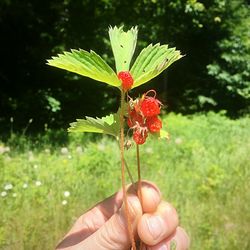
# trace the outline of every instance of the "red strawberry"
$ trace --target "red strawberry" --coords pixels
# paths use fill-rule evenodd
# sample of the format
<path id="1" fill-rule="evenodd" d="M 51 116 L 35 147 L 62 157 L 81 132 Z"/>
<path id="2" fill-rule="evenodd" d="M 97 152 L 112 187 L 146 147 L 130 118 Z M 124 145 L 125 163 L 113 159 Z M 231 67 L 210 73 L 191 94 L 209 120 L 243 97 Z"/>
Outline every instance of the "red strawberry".
<path id="1" fill-rule="evenodd" d="M 131 127 L 135 126 L 136 124 L 141 125 L 143 124 L 143 117 L 134 110 L 132 110 L 129 112 L 129 116 L 127 122 L 128 126 Z"/>
<path id="2" fill-rule="evenodd" d="M 148 117 L 154 116 L 160 114 L 160 106 L 161 104 L 159 100 L 153 97 L 144 97 L 146 98 L 142 100 L 140 106 L 141 111 L 143 115 L 143 116 Z"/>
<path id="3" fill-rule="evenodd" d="M 126 91 L 130 90 L 134 82 L 133 78 L 129 71 L 122 71 L 118 73 L 118 77 L 122 82 L 122 87 L 124 91 Z"/>
<path id="4" fill-rule="evenodd" d="M 138 129 L 136 130 L 135 130 L 133 134 L 133 138 L 136 143 L 137 144 L 142 145 L 140 144 L 144 144 L 148 135 L 146 131 L 143 132 Z"/>
<path id="5" fill-rule="evenodd" d="M 146 125 L 150 132 L 159 132 L 162 127 L 162 122 L 157 116 L 153 116 L 148 118 L 147 117 L 146 124 Z"/>

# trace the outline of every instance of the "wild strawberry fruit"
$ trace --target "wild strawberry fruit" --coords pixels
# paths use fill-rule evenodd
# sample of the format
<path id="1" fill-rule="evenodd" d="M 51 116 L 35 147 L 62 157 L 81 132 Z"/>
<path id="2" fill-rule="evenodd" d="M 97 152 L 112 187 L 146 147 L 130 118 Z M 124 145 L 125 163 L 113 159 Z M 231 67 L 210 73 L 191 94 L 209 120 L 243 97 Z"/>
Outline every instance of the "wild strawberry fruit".
<path id="1" fill-rule="evenodd" d="M 133 134 L 133 138 L 136 143 L 137 144 L 142 145 L 140 144 L 144 144 L 148 135 L 146 131 L 142 132 L 140 129 L 136 129 Z"/>
<path id="2" fill-rule="evenodd" d="M 147 117 L 146 124 L 146 125 L 149 131 L 153 133 L 158 132 L 159 132 L 162 127 L 162 122 L 157 116 L 153 116 L 148 118 Z"/>
<path id="3" fill-rule="evenodd" d="M 129 114 L 128 118 L 127 123 L 130 128 L 136 125 L 142 125 L 143 123 L 143 117 L 138 113 L 134 110 L 131 110 L 129 113 Z"/>
<path id="4" fill-rule="evenodd" d="M 161 106 L 161 102 L 155 98 L 157 93 L 153 90 L 149 90 L 149 91 L 145 93 L 142 97 L 134 100 L 130 97 L 128 109 L 128 116 L 127 123 L 129 127 L 133 132 L 133 139 L 136 144 L 144 144 L 146 140 L 149 133 L 156 133 L 160 131 L 162 127 L 162 121 L 157 117 L 160 113 Z M 154 94 L 154 96 L 148 96 L 149 93 Z"/>
<path id="5" fill-rule="evenodd" d="M 122 82 L 122 87 L 124 91 L 126 91 L 130 90 L 134 82 L 133 78 L 129 71 L 122 71 L 118 73 L 118 77 Z"/>
<path id="6" fill-rule="evenodd" d="M 154 116 L 160 114 L 160 108 L 161 104 L 159 100 L 153 97 L 146 97 L 141 101 L 140 105 L 140 109 L 143 116 L 148 117 Z"/>

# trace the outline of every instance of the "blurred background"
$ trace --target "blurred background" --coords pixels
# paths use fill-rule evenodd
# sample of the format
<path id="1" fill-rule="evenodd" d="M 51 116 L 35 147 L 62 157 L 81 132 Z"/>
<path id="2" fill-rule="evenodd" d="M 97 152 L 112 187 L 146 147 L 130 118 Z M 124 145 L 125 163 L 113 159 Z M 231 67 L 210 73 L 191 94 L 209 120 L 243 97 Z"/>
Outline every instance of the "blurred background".
<path id="1" fill-rule="evenodd" d="M 92 49 L 104 57 L 113 68 L 114 64 L 107 33 L 109 25 L 124 25 L 125 29 L 138 24 L 139 30 L 138 43 L 136 54 L 144 47 L 149 44 L 158 42 L 176 47 L 186 56 L 167 71 L 152 82 L 152 87 L 159 89 L 169 111 L 188 113 L 207 110 L 225 110 L 229 116 L 237 117 L 249 111 L 250 75 L 250 52 L 249 29 L 250 23 L 249 6 L 247 1 L 239 0 L 230 1 L 212 0 L 205 1 L 187 0 L 168 1 L 164 0 L 117 1 L 107 0 L 101 0 L 29 1 L 1 0 L 0 7 L 1 56 L 0 77 L 0 119 L 1 131 L 9 127 L 10 118 L 14 117 L 17 128 L 23 128 L 29 120 L 34 119 L 29 130 L 40 130 L 46 122 L 51 127 L 64 127 L 76 117 L 87 115 L 96 115 L 113 110 L 116 105 L 117 92 L 105 86 L 101 87 L 94 81 L 46 66 L 46 60 L 60 52 L 74 48 Z"/>
<path id="2" fill-rule="evenodd" d="M 250 201 L 249 188 L 250 179 L 249 156 L 250 142 L 249 119 L 250 77 L 250 6 L 248 0 L 132 0 L 21 0 L 0 0 L 0 170 L 0 249 L 52 249 L 77 217 L 89 206 L 120 188 L 119 152 L 114 156 L 114 142 L 107 137 L 90 135 L 68 135 L 66 129 L 73 120 L 87 116 L 101 116 L 116 111 L 119 99 L 117 90 L 83 77 L 46 65 L 46 60 L 63 51 L 80 48 L 97 52 L 114 68 L 114 62 L 108 36 L 108 26 L 123 25 L 125 30 L 137 25 L 140 30 L 134 59 L 144 47 L 151 43 L 167 44 L 180 50 L 186 56 L 148 84 L 137 89 L 131 94 L 136 95 L 147 89 L 154 88 L 159 92 L 159 98 L 167 108 L 162 118 L 167 125 L 171 136 L 170 142 L 149 142 L 142 150 L 142 160 L 145 153 L 143 176 L 157 183 L 163 191 L 165 197 L 177 207 L 181 217 L 181 222 L 192 237 L 192 249 L 250 249 L 250 217 L 247 205 Z M 133 150 L 127 154 L 132 168 L 135 163 Z"/>

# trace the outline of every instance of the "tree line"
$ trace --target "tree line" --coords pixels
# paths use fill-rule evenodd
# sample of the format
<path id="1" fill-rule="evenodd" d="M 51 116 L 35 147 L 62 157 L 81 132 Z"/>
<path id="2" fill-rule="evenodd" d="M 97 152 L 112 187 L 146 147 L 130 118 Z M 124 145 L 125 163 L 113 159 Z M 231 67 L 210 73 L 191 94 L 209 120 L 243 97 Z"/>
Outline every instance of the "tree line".
<path id="1" fill-rule="evenodd" d="M 153 81 L 149 87 L 156 89 L 160 94 L 159 98 L 166 104 L 166 111 L 181 112 L 187 114 L 197 112 L 212 110 L 216 111 L 225 110 L 229 116 L 236 117 L 246 114 L 249 110 L 250 84 L 250 7 L 247 0 L 206 0 L 202 1 L 192 0 L 64 0 L 41 1 L 36 0 L 1 0 L 0 5 L 0 30 L 1 34 L 0 45 L 1 56 L 0 75 L 0 121 L 1 131 L 6 131 L 12 122 L 17 128 L 23 128 L 30 122 L 34 130 L 42 130 L 44 126 L 55 127 L 65 127 L 77 117 L 81 118 L 87 115 L 94 115 L 99 116 L 114 110 L 118 101 L 116 90 L 83 77 L 46 66 L 46 59 L 61 52 L 74 48 L 91 49 L 102 55 L 113 68 L 114 63 L 108 37 L 108 26 L 123 25 L 125 30 L 133 26 L 137 25 L 139 29 L 137 49 L 135 55 L 139 53 L 141 49 L 151 43 L 168 44 L 177 48 L 186 56 Z M 144 91 L 143 87 L 137 91 Z"/>

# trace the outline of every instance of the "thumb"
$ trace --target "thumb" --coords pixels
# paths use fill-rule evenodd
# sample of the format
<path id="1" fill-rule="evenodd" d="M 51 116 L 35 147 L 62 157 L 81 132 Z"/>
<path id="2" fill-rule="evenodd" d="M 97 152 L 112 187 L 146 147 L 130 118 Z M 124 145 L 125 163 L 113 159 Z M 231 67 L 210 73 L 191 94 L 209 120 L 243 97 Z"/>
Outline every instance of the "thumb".
<path id="1" fill-rule="evenodd" d="M 79 249 L 89 249 L 110 250 L 126 250 L 130 248 L 131 243 L 127 228 L 127 225 L 124 204 L 121 209 L 116 213 L 97 231 L 79 244 Z M 142 214 L 142 210 L 141 207 L 140 202 L 137 196 L 129 194 L 128 197 L 128 204 L 134 236 L 137 234 L 136 230 L 138 221 Z"/>

